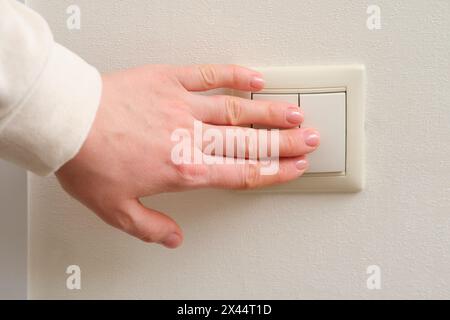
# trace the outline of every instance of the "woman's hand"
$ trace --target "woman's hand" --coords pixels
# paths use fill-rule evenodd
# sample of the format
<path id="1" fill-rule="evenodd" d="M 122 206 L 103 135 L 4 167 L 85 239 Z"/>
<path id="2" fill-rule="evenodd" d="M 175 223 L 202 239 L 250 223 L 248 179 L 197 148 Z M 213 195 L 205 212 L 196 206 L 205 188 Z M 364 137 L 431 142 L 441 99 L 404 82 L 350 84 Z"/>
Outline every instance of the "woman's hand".
<path id="1" fill-rule="evenodd" d="M 231 96 L 203 96 L 192 92 L 220 88 L 231 88 L 246 91 L 259 91 L 265 86 L 262 77 L 259 73 L 242 67 L 229 65 L 203 65 L 182 67 L 172 66 L 146 66 L 103 76 L 103 90 L 101 103 L 91 130 L 82 148 L 75 158 L 66 163 L 56 174 L 59 181 L 67 192 L 92 210 L 107 223 L 147 242 L 156 242 L 173 249 L 182 243 L 182 230 L 169 216 L 145 207 L 140 203 L 139 198 L 159 193 L 205 187 L 237 189 L 254 188 L 288 181 L 300 177 L 308 167 L 304 155 L 315 150 L 319 143 L 319 135 L 315 130 L 298 128 L 303 118 L 297 106 L 281 102 L 248 100 Z M 193 135 L 195 120 L 202 122 L 203 130 L 215 128 L 222 132 L 235 126 L 244 126 L 252 124 L 286 129 L 279 132 L 279 170 L 274 175 L 261 175 L 261 161 L 240 163 L 212 164 L 174 163 L 171 156 L 174 145 L 171 136 L 179 128 Z M 204 151 L 205 145 L 192 145 L 198 153 Z"/>

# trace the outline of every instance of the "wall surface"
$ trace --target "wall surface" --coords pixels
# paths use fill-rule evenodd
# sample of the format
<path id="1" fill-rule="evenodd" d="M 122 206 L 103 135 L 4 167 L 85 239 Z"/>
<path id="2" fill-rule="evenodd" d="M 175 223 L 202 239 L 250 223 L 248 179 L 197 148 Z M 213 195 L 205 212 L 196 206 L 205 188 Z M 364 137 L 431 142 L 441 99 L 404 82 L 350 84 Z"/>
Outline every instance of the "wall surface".
<path id="1" fill-rule="evenodd" d="M 27 215 L 27 178 L 26 171 L 11 164 L 0 160 L 0 299 L 25 299 L 27 295 Z M 19 0 L 21 3 L 25 0 Z"/>
<path id="2" fill-rule="evenodd" d="M 27 178 L 26 171 L 4 161 L 0 161 L 0 299 L 25 299 L 27 296 Z"/>
<path id="3" fill-rule="evenodd" d="M 181 249 L 173 251 L 142 243 L 108 227 L 87 210 L 64 194 L 53 178 L 30 177 L 30 298 L 399 298 L 450 298 L 450 90 L 449 86 L 450 6 L 449 1 L 394 1 L 276 0 L 252 1 L 233 0 L 219 1 L 86 1 L 34 0 L 28 2 L 47 18 L 58 40 L 104 71 L 148 63 L 237 63 L 247 65 L 299 65 L 363 63 L 367 69 L 366 152 L 366 189 L 359 194 L 252 194 L 210 190 L 157 196 L 145 200 L 149 206 L 171 214 L 185 230 L 185 243 Z M 82 272 L 82 290 L 68 291 L 65 286 L 66 267 L 72 264 L 80 265 Z M 66 27 L 66 7 L 76 3 L 81 9 L 81 31 L 69 31 Z M 371 31 L 366 26 L 367 8 L 371 3 L 380 6 L 382 29 Z M 368 290 L 366 269 L 370 264 L 381 267 L 382 290 Z"/>

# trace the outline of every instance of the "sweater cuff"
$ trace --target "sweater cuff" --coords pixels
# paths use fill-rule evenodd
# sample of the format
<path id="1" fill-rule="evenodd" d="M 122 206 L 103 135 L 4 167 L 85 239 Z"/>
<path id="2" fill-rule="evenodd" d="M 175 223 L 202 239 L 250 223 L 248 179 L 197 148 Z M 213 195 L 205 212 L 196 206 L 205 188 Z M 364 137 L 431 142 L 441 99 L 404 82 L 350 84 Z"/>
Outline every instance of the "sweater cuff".
<path id="1" fill-rule="evenodd" d="M 46 66 L 34 87 L 12 116 L 0 134 L 0 156 L 17 164 L 39 175 L 45 176 L 51 174 L 76 155 L 86 139 L 95 117 L 100 102 L 102 85 L 101 77 L 98 71 L 83 60 L 59 44 L 55 43 Z"/>

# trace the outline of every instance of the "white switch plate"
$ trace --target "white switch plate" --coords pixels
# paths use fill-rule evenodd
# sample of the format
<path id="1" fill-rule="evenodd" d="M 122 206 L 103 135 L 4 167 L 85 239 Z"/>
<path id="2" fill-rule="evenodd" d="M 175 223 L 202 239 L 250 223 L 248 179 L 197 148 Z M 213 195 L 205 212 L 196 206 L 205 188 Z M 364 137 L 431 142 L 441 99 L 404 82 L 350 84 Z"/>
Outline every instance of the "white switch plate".
<path id="1" fill-rule="evenodd" d="M 346 92 L 337 92 L 335 93 L 303 93 L 299 95 L 300 109 L 304 110 L 305 118 L 301 126 L 303 128 L 307 128 L 311 127 L 316 129 L 320 132 L 321 140 L 319 148 L 312 153 L 308 154 L 309 166 L 307 173 L 342 173 L 346 171 Z"/>
<path id="2" fill-rule="evenodd" d="M 266 82 L 265 89 L 257 93 L 276 94 L 299 94 L 302 101 L 302 96 L 307 94 L 344 93 L 346 98 L 345 111 L 345 170 L 340 172 L 320 172 L 306 173 L 300 178 L 285 184 L 256 190 L 268 192 L 284 192 L 288 191 L 297 192 L 357 192 L 362 190 L 364 182 L 363 175 L 364 165 L 364 114 L 365 92 L 365 68 L 361 65 L 343 65 L 339 66 L 316 66 L 274 67 L 252 68 L 262 73 Z M 235 91 L 234 95 L 250 99 L 252 94 L 248 92 Z"/>

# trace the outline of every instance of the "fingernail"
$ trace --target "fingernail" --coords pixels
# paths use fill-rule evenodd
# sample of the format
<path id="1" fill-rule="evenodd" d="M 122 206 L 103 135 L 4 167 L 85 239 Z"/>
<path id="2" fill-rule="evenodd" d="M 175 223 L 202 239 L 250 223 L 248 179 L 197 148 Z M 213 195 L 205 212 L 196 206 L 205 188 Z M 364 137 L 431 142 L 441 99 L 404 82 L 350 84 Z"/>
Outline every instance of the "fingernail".
<path id="1" fill-rule="evenodd" d="M 320 136 L 317 130 L 308 130 L 304 132 L 304 139 L 306 144 L 311 147 L 315 147 L 319 145 L 320 141 Z"/>
<path id="2" fill-rule="evenodd" d="M 287 121 L 293 124 L 300 124 L 303 120 L 303 116 L 300 111 L 296 110 L 289 110 L 287 114 Z"/>
<path id="3" fill-rule="evenodd" d="M 306 159 L 302 159 L 296 162 L 296 167 L 299 171 L 303 171 L 308 167 L 308 163 Z"/>
<path id="4" fill-rule="evenodd" d="M 264 84 L 265 84 L 264 80 L 260 77 L 258 76 L 254 76 L 252 79 L 250 84 L 252 88 L 259 90 L 264 88 Z"/>
<path id="5" fill-rule="evenodd" d="M 171 248 L 175 248 L 179 245 L 181 241 L 181 237 L 177 233 L 173 233 L 167 237 L 162 243 L 165 247 Z"/>

